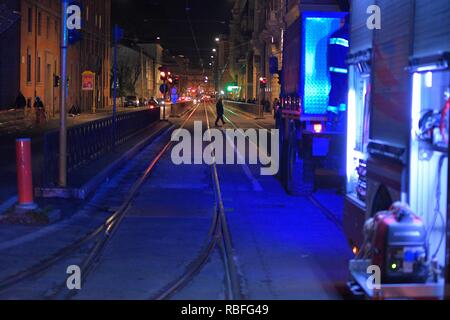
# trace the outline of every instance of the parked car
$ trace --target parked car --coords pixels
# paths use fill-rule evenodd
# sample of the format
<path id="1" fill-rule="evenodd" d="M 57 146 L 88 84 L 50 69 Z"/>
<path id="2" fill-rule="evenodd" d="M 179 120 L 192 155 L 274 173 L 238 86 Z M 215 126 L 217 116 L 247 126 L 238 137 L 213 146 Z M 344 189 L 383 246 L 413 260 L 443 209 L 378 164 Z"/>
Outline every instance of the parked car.
<path id="1" fill-rule="evenodd" d="M 138 107 L 139 105 L 139 99 L 135 96 L 128 96 L 126 97 L 125 98 L 124 107 Z"/>
<path id="2" fill-rule="evenodd" d="M 146 105 L 151 109 L 153 109 L 159 107 L 159 103 L 155 98 L 151 98 L 148 100 Z"/>
<path id="3" fill-rule="evenodd" d="M 159 98 L 155 100 L 157 101 L 157 102 L 160 107 L 164 106 L 166 103 L 164 100 L 164 99 Z"/>

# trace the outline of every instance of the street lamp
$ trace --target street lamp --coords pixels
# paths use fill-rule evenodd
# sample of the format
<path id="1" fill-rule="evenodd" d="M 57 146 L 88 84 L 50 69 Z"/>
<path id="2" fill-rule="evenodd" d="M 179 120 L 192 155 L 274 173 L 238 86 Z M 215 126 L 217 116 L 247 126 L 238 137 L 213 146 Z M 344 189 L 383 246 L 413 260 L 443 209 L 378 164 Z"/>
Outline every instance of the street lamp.
<path id="1" fill-rule="evenodd" d="M 215 39 L 216 42 L 219 42 L 220 40 L 219 36 L 218 38 L 217 36 Z"/>
<path id="2" fill-rule="evenodd" d="M 213 47 L 212 52 L 217 52 L 217 50 L 218 49 L 214 48 Z"/>

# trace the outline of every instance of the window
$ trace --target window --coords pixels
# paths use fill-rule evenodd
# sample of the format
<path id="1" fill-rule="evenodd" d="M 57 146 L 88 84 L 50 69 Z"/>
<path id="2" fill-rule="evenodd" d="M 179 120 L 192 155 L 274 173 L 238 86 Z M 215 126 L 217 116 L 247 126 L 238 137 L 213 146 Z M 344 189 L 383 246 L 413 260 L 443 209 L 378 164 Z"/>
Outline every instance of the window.
<path id="1" fill-rule="evenodd" d="M 27 61 L 26 59 L 27 65 L 26 74 L 27 78 L 27 82 L 30 83 L 31 81 L 31 51 L 28 47 L 27 52 Z"/>
<path id="2" fill-rule="evenodd" d="M 27 17 L 28 25 L 28 32 L 31 33 L 33 29 L 32 27 L 33 23 L 33 15 L 32 8 L 29 7 L 28 10 L 28 19 Z"/>
<path id="3" fill-rule="evenodd" d="M 48 40 L 50 36 L 50 25 L 51 23 L 50 16 L 47 16 L 46 25 L 46 36 Z"/>
<path id="4" fill-rule="evenodd" d="M 38 12 L 38 17 L 37 15 L 38 22 L 37 20 L 38 25 L 37 26 L 38 30 L 38 34 L 39 36 L 41 35 L 42 23 L 42 16 L 41 12 Z"/>
<path id="5" fill-rule="evenodd" d="M 41 81 L 41 58 L 39 55 L 37 58 L 37 67 L 36 65 L 37 69 L 36 71 L 37 73 L 37 82 L 40 83 Z"/>

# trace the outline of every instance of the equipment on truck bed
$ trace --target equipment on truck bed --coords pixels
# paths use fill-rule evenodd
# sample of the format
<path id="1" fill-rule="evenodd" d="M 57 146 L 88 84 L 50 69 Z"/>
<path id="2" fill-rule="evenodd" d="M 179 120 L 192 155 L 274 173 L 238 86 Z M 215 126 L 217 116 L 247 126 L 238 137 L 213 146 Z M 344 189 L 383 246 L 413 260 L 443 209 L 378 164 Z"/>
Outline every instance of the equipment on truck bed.
<path id="1" fill-rule="evenodd" d="M 365 230 L 367 242 L 366 249 L 373 265 L 380 266 L 382 278 L 382 283 L 424 283 L 428 277 L 426 234 L 426 229 L 421 219 L 411 211 L 407 205 L 398 202 L 393 204 L 389 211 L 384 211 L 377 213 L 375 217 L 367 221 Z"/>

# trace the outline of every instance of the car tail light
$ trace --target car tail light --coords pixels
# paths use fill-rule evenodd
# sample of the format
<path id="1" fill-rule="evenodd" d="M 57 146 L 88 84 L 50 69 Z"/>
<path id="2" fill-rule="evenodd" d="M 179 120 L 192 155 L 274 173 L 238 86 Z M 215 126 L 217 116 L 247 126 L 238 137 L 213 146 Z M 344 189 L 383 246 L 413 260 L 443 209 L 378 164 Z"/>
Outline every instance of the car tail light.
<path id="1" fill-rule="evenodd" d="M 321 123 L 318 123 L 314 124 L 313 128 L 315 133 L 322 133 L 323 131 L 323 125 Z"/>

